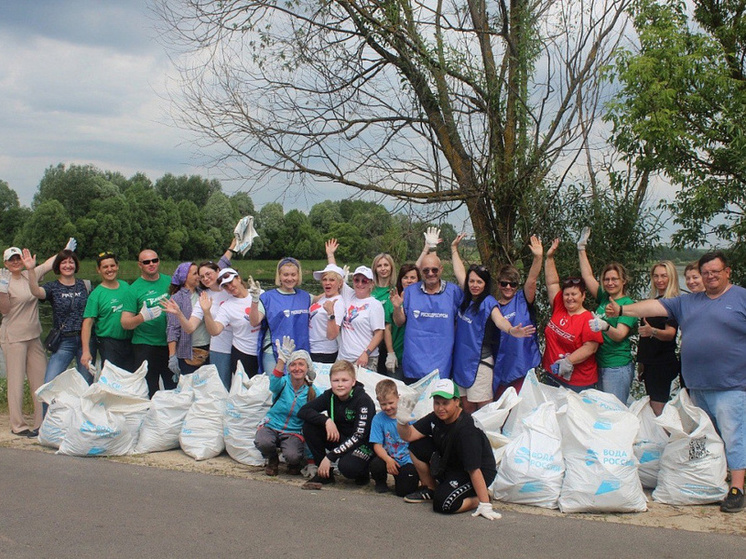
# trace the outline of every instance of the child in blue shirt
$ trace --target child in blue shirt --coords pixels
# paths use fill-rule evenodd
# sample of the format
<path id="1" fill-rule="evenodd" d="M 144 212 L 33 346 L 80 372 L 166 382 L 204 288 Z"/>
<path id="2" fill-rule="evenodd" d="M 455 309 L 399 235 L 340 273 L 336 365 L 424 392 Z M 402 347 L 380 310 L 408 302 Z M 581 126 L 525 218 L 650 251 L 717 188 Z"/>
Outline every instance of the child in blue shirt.
<path id="1" fill-rule="evenodd" d="M 379 493 L 384 493 L 388 491 L 387 474 L 393 475 L 395 484 L 395 495 L 402 497 L 418 489 L 419 483 L 419 477 L 410 457 L 408 444 L 401 439 L 397 430 L 396 412 L 398 408 L 399 396 L 396 384 L 393 380 L 386 379 L 379 382 L 376 386 L 376 395 L 382 411 L 376 414 L 372 421 L 369 442 L 373 445 L 374 455 L 370 463 L 370 470 L 371 476 L 375 482 L 375 490 Z"/>

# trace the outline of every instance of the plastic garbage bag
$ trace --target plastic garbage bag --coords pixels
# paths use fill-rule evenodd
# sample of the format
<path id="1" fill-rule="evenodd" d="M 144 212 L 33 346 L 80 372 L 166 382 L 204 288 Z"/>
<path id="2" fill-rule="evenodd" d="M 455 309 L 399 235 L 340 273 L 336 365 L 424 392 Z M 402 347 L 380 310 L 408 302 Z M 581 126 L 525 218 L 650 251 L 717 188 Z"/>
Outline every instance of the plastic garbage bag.
<path id="1" fill-rule="evenodd" d="M 227 452 L 233 459 L 241 463 L 254 466 L 262 466 L 265 462 L 260 452 L 254 445 L 257 429 L 263 420 L 272 404 L 272 394 L 269 388 L 270 379 L 267 374 L 257 375 L 249 379 L 240 363 L 233 377 L 230 393 L 226 401 L 223 418 L 223 434 Z"/>
<path id="2" fill-rule="evenodd" d="M 225 449 L 223 433 L 223 417 L 225 405 L 228 394 L 218 374 L 217 369 L 214 365 L 206 365 L 201 367 L 191 375 L 194 394 L 194 400 L 185 418 L 179 438 L 181 448 L 188 455 L 197 460 L 209 459 L 218 455 Z"/>
<path id="3" fill-rule="evenodd" d="M 656 416 L 649 404 L 649 395 L 632 403 L 629 409 L 640 420 L 640 428 L 634 444 L 634 451 L 639 463 L 638 472 L 643 487 L 652 489 L 656 487 L 660 465 L 660 459 L 668 442 L 669 436 L 665 430 L 656 421 Z"/>
<path id="4" fill-rule="evenodd" d="M 80 407 L 80 398 L 89 388 L 88 384 L 74 367 L 65 371 L 49 382 L 38 388 L 36 392 L 37 397 L 49 406 L 39 431 L 39 442 L 44 446 L 59 448 L 66 434 L 73 411 Z"/>
<path id="5" fill-rule="evenodd" d="M 137 444 L 134 450 L 134 454 L 165 451 L 179 448 L 179 438 L 185 418 L 194 400 L 194 393 L 192 387 L 192 375 L 181 375 L 176 389 L 156 392 L 151 401 L 151 405 L 143 421 Z"/>

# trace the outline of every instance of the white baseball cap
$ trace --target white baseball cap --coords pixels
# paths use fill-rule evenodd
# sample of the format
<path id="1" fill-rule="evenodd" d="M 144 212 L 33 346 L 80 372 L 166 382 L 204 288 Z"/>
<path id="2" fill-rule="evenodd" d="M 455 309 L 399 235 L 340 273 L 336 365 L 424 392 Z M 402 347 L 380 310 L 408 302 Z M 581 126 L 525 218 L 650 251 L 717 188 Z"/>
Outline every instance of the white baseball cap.
<path id="1" fill-rule="evenodd" d="M 322 280 L 324 275 L 329 272 L 333 272 L 339 275 L 344 280 L 344 270 L 335 264 L 328 264 L 323 270 L 319 271 L 313 271 L 313 278 L 318 281 Z"/>
<path id="2" fill-rule="evenodd" d="M 353 278 L 356 275 L 362 275 L 371 281 L 374 280 L 373 272 L 372 271 L 369 267 L 365 266 L 358 266 L 360 267 L 356 268 L 353 274 Z"/>

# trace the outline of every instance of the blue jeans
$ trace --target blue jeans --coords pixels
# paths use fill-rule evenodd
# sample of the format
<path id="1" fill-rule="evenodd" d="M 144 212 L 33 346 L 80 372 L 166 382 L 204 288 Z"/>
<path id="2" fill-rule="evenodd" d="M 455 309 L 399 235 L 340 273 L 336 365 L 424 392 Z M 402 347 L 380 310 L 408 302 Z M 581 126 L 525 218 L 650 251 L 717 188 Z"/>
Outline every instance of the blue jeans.
<path id="1" fill-rule="evenodd" d="M 44 383 L 49 382 L 68 369 L 72 360 L 76 359 L 77 368 L 78 372 L 82 375 L 88 384 L 92 383 L 93 377 L 87 369 L 83 367 L 80 360 L 82 353 L 82 348 L 80 336 L 62 337 L 60 344 L 56 352 L 49 357 L 48 364 L 46 369 Z"/>
<path id="2" fill-rule="evenodd" d="M 746 470 L 746 390 L 711 390 L 689 389 L 689 393 L 694 404 L 704 410 L 712 420 L 724 443 L 727 463 L 730 470 Z"/>
<path id="3" fill-rule="evenodd" d="M 624 405 L 627 405 L 631 386 L 634 375 L 634 361 L 623 366 L 617 367 L 599 367 L 599 371 L 600 389 L 604 392 L 612 394 L 618 398 Z"/>
<path id="4" fill-rule="evenodd" d="M 227 390 L 230 390 L 232 377 L 231 362 L 231 354 L 218 352 L 211 350 L 209 356 L 209 362 L 216 366 L 220 378 Z"/>

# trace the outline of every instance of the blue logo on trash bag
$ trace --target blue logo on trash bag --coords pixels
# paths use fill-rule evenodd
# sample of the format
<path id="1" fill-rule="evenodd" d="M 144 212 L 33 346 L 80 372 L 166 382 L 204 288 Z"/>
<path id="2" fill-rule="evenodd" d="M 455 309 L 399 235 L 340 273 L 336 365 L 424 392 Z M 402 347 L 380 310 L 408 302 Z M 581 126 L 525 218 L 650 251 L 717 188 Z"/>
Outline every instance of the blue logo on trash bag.
<path id="1" fill-rule="evenodd" d="M 514 460 L 516 464 L 521 464 L 530 461 L 530 452 L 528 448 L 524 446 L 519 448 L 516 455 Z"/>
<path id="2" fill-rule="evenodd" d="M 592 449 L 588 449 L 586 453 L 585 462 L 586 466 L 592 466 L 597 463 L 599 463 L 599 461 L 598 454 Z"/>
<path id="3" fill-rule="evenodd" d="M 603 480 L 599 486 L 595 494 L 600 495 L 608 493 L 619 490 L 621 487 L 621 482 L 618 480 Z"/>
<path id="4" fill-rule="evenodd" d="M 612 426 L 611 422 L 607 420 L 603 419 L 599 419 L 594 423 L 593 428 L 599 430 L 611 430 Z"/>
<path id="5" fill-rule="evenodd" d="M 661 451 L 644 451 L 638 461 L 642 464 L 655 461 L 660 459 L 661 455 Z"/>
<path id="6" fill-rule="evenodd" d="M 528 482 L 523 484 L 518 493 L 535 493 L 541 491 L 545 489 L 545 484 L 541 482 Z"/>

